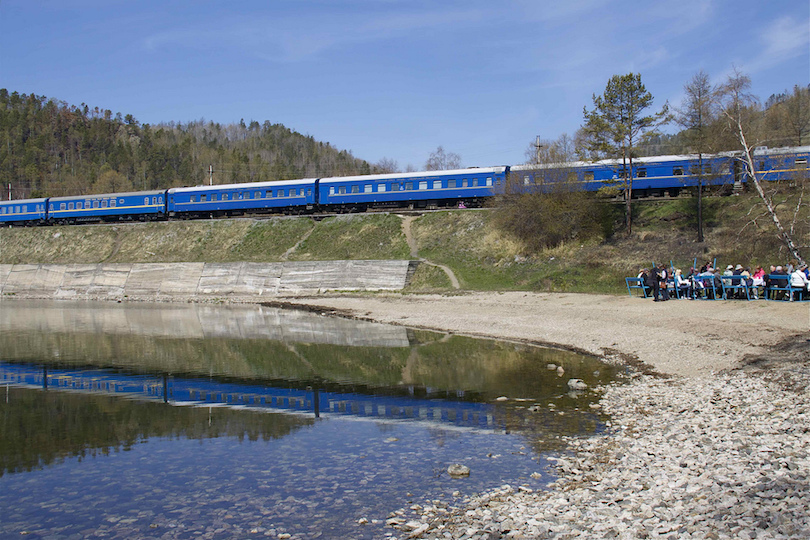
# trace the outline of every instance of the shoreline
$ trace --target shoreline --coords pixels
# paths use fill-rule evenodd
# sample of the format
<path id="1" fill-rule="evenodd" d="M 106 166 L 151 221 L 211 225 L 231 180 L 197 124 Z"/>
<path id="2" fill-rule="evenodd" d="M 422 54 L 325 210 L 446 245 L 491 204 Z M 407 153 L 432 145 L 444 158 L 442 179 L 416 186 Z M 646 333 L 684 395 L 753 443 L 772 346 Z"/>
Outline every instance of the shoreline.
<path id="1" fill-rule="evenodd" d="M 570 438 L 568 452 L 554 462 L 556 479 L 546 490 L 533 493 L 522 486 L 504 486 L 467 499 L 457 506 L 430 504 L 397 511 L 390 537 L 435 539 L 552 538 L 679 538 L 810 538 L 810 305 L 784 302 L 706 302 L 678 300 L 657 304 L 636 298 L 593 295 L 514 293 L 464 293 L 456 296 L 380 296 L 334 295 L 285 301 L 286 305 L 387 323 L 487 337 L 557 345 L 636 365 L 630 381 L 595 390 L 603 394 L 599 404 L 612 417 L 605 434 L 585 439 Z"/>
<path id="2" fill-rule="evenodd" d="M 699 377 L 738 367 L 745 356 L 765 354 L 772 348 L 794 336 L 810 333 L 810 304 L 775 301 L 699 301 L 677 300 L 656 303 L 636 297 L 570 293 L 486 292 L 447 295 L 355 294 L 330 294 L 292 298 L 264 299 L 268 305 L 304 309 L 378 322 L 487 338 L 513 340 L 544 346 L 559 347 L 601 357 L 621 356 L 625 361 L 637 363 L 642 371 L 672 376 Z"/>

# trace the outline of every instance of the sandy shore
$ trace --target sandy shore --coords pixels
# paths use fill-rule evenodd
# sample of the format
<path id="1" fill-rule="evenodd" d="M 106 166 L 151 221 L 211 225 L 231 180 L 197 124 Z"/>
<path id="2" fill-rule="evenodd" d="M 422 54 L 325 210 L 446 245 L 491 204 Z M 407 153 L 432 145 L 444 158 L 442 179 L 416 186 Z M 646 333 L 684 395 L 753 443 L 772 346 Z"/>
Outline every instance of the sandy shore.
<path id="1" fill-rule="evenodd" d="M 553 293 L 488 292 L 453 295 L 325 296 L 296 299 L 295 303 L 328 308 L 376 321 L 481 336 L 557 345 L 602 356 L 620 354 L 638 361 L 663 374 L 693 377 L 736 367 L 745 355 L 762 354 L 775 345 L 799 334 L 810 332 L 810 303 L 676 300 L 656 303 L 649 300 L 619 296 Z"/>

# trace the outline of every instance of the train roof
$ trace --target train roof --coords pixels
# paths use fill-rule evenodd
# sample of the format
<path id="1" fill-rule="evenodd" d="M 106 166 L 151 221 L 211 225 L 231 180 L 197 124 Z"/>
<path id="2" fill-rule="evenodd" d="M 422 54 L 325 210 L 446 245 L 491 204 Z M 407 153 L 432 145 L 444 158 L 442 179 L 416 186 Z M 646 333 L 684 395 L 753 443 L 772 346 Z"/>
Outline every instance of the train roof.
<path id="1" fill-rule="evenodd" d="M 562 167 L 582 168 L 606 166 L 615 166 L 623 164 L 621 159 L 605 159 L 594 161 L 575 161 L 563 163 L 535 164 L 527 164 L 512 166 L 511 170 L 523 171 L 547 168 L 557 168 Z M 670 162 L 693 162 L 699 158 L 699 154 L 674 154 L 670 155 L 647 156 L 633 158 L 634 165 Z M 754 157 L 765 156 L 802 154 L 810 153 L 810 146 L 801 146 L 799 147 L 789 147 L 775 148 L 759 147 L 755 148 L 753 153 Z M 741 157 L 742 151 L 729 151 L 712 154 L 704 154 L 702 159 L 710 159 L 720 157 L 730 158 L 735 157 Z"/>
<path id="2" fill-rule="evenodd" d="M 0 204 L 4 205 L 27 204 L 33 204 L 45 202 L 48 198 L 32 198 L 28 199 L 21 199 L 13 200 L 15 199 L 0 201 Z"/>
<path id="3" fill-rule="evenodd" d="M 177 193 L 182 193 L 203 191 L 235 189 L 259 189 L 271 187 L 276 187 L 290 185 L 296 186 L 301 185 L 312 185 L 317 180 L 314 178 L 308 178 L 306 179 L 282 180 L 258 182 L 251 182 L 231 184 L 201 185 L 190 187 L 172 188 L 168 190 L 170 194 Z"/>
<path id="4" fill-rule="evenodd" d="M 506 167 L 495 167 L 471 168 L 447 170 L 427 171 L 401 173 L 393 173 L 370 175 L 363 175 L 321 178 L 319 183 L 330 183 L 360 181 L 395 180 L 427 179 L 437 177 L 479 174 L 493 174 L 505 172 Z"/>
<path id="5" fill-rule="evenodd" d="M 56 197 L 51 197 L 49 201 L 58 201 L 94 199 L 126 197 L 133 196 L 142 196 L 163 195 L 166 190 L 150 190 L 148 191 L 127 192 L 117 193 L 95 194 L 79 195 Z"/>

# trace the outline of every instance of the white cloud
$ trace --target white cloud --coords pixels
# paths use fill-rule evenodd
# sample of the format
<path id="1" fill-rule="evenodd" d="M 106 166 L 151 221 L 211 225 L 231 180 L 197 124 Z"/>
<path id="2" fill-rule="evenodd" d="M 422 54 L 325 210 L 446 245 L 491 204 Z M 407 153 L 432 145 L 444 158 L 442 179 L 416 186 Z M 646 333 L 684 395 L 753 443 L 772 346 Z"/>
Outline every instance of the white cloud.
<path id="1" fill-rule="evenodd" d="M 749 64 L 749 69 L 753 72 L 777 64 L 806 53 L 810 47 L 810 27 L 806 20 L 796 20 L 786 15 L 774 21 L 763 30 L 759 38 L 764 47 Z"/>

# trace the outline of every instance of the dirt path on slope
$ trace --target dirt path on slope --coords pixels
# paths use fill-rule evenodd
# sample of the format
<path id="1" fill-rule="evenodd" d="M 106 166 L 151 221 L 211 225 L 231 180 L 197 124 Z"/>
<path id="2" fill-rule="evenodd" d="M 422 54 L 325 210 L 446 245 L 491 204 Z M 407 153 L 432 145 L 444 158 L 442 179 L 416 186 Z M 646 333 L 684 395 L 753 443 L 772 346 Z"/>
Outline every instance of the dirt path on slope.
<path id="1" fill-rule="evenodd" d="M 447 266 L 432 262 L 419 256 L 418 253 L 418 247 L 415 239 L 413 236 L 411 227 L 413 222 L 416 218 L 413 216 L 407 215 L 409 216 L 400 216 L 402 219 L 402 228 L 408 245 L 410 249 L 410 256 L 425 264 L 439 268 L 445 272 L 449 279 L 454 289 L 460 289 L 460 284 L 457 278 L 451 269 Z"/>

